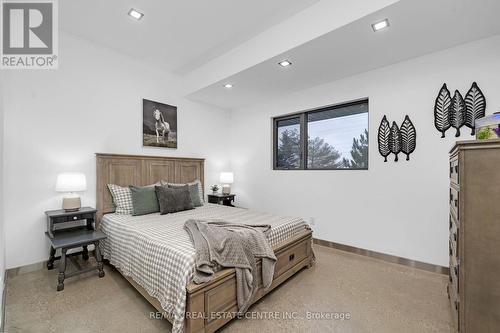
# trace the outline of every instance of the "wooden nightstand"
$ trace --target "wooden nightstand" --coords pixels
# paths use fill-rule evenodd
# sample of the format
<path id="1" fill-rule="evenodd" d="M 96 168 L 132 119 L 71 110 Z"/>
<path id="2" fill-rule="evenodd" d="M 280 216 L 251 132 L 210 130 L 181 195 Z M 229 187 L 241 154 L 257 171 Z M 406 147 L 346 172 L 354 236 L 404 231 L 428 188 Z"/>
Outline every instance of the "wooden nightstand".
<path id="1" fill-rule="evenodd" d="M 99 230 L 94 230 L 93 223 L 95 220 L 96 209 L 85 206 L 78 211 L 72 212 L 66 212 L 63 210 L 47 211 L 47 232 L 45 233 L 50 242 L 50 255 L 46 265 L 49 270 L 53 269 L 55 260 L 60 260 L 57 291 L 64 290 L 64 282 L 65 278 L 95 270 L 99 271 L 99 277 L 104 277 L 102 257 L 99 248 L 99 241 L 107 237 L 104 233 Z M 88 251 L 88 245 L 94 245 L 95 257 L 98 265 L 82 269 L 76 261 L 73 261 L 78 270 L 66 275 L 66 258 L 81 255 L 83 260 L 88 260 L 89 256 Z M 68 227 L 64 229 L 55 229 L 56 223 L 64 223 Z M 83 247 L 83 250 L 69 254 L 66 253 L 70 249 L 78 248 Z M 57 249 L 61 249 L 61 256 L 55 256 Z M 84 225 L 74 223 L 83 220 L 87 221 Z"/>
<path id="2" fill-rule="evenodd" d="M 222 204 L 222 205 L 234 207 L 234 201 L 235 195 L 233 194 L 226 194 L 228 195 L 222 194 L 208 194 L 208 201 L 209 203 L 218 204 Z"/>

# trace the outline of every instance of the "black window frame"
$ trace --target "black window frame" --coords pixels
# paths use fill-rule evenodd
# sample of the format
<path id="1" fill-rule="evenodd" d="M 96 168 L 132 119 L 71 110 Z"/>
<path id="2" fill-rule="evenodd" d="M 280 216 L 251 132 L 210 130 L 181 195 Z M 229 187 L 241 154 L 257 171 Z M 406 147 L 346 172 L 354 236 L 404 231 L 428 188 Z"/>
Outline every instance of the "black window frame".
<path id="1" fill-rule="evenodd" d="M 339 104 L 324 106 L 317 108 L 298 112 L 282 116 L 272 117 L 272 133 L 273 170 L 368 170 L 369 165 L 365 168 L 307 168 L 308 126 L 308 116 L 309 114 L 323 111 L 339 109 L 355 105 L 366 104 L 368 109 L 368 124 L 367 129 L 369 134 L 369 98 L 365 98 L 358 100 Z M 277 131 L 278 133 L 278 122 L 283 120 L 292 119 L 295 118 L 299 118 L 300 122 L 300 166 L 297 168 L 286 168 L 277 166 L 278 140 Z M 368 139 L 368 148 L 369 146 L 369 136 Z"/>

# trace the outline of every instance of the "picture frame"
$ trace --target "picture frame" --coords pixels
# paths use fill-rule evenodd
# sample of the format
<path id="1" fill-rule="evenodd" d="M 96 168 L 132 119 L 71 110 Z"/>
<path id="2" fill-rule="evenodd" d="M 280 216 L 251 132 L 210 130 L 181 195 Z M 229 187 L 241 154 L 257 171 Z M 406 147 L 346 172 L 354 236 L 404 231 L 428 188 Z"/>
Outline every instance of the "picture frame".
<path id="1" fill-rule="evenodd" d="M 167 148 L 177 148 L 177 107 L 175 106 L 146 99 L 143 99 L 143 146 Z"/>

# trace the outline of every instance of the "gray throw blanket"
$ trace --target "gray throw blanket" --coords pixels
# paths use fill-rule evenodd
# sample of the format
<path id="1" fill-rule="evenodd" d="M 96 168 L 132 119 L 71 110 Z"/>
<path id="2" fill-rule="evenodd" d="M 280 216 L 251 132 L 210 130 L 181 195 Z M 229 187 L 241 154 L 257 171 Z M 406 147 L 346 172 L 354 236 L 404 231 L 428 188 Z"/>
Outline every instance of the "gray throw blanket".
<path id="1" fill-rule="evenodd" d="M 257 289 L 257 273 L 255 258 L 262 258 L 262 280 L 264 288 L 268 289 L 272 282 L 274 273 L 274 267 L 277 260 L 265 234 L 272 227 L 268 225 L 250 225 L 230 223 L 218 220 L 204 221 L 189 219 L 184 226 L 193 241 L 196 252 L 195 259 L 195 269 L 193 281 L 198 284 L 210 281 L 215 273 L 220 267 L 227 268 L 235 268 L 236 274 L 237 300 L 239 313 L 244 313 L 248 308 Z"/>

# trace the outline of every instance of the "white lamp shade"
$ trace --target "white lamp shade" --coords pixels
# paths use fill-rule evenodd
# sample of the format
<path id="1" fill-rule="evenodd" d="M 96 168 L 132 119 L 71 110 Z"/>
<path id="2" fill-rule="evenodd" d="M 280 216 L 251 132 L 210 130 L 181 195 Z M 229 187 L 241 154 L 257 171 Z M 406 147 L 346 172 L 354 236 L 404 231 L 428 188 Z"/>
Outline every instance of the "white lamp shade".
<path id="1" fill-rule="evenodd" d="M 56 192 L 75 192 L 86 191 L 87 187 L 85 175 L 83 173 L 71 172 L 65 172 L 67 173 L 62 173 L 57 176 L 56 187 Z"/>
<path id="2" fill-rule="evenodd" d="M 234 176 L 232 172 L 221 172 L 220 175 L 220 183 L 225 184 L 232 184 L 234 181 Z"/>

